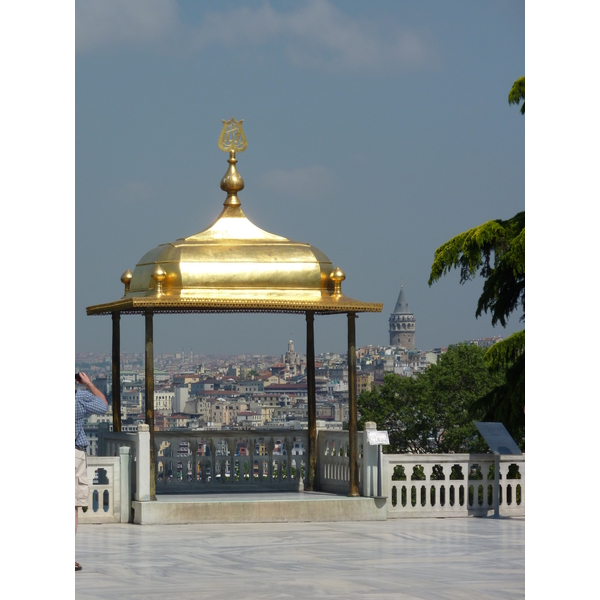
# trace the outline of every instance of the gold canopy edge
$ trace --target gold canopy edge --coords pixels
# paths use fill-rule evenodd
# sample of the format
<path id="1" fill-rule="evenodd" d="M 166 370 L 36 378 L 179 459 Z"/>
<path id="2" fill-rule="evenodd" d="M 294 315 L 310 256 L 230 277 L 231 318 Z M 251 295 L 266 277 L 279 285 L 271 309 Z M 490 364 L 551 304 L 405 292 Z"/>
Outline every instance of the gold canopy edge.
<path id="1" fill-rule="evenodd" d="M 148 309 L 154 309 L 158 311 L 188 312 L 219 311 L 227 312 L 232 311 L 290 311 L 299 312 L 310 311 L 331 313 L 362 312 L 382 312 L 383 304 L 362 302 L 347 298 L 335 298 L 318 301 L 286 300 L 272 299 L 274 300 L 218 299 L 174 299 L 150 297 L 136 297 L 99 305 L 89 306 L 86 310 L 88 316 L 110 314 L 114 312 L 141 312 Z"/>

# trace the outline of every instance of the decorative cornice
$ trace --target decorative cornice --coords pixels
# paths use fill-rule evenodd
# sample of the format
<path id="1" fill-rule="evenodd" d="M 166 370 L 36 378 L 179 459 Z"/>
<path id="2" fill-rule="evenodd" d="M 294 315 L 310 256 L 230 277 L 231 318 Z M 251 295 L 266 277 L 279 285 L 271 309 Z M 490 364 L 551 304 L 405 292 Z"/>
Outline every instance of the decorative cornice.
<path id="1" fill-rule="evenodd" d="M 319 300 L 249 299 L 213 299 L 184 298 L 170 299 L 166 296 L 141 297 L 127 298 L 108 303 L 90 306 L 86 309 L 88 315 L 104 315 L 116 312 L 134 314 L 143 314 L 147 309 L 159 313 L 231 312 L 258 312 L 303 313 L 307 311 L 312 311 L 318 314 L 323 314 L 371 312 L 382 312 L 383 304 L 362 302 L 343 296 L 324 298 Z"/>

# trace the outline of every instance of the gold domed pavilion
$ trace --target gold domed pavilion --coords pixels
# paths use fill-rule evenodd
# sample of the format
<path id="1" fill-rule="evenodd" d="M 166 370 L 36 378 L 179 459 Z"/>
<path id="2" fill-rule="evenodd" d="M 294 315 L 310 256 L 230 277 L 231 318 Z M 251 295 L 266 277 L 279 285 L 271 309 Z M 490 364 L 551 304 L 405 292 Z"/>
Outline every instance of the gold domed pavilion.
<path id="1" fill-rule="evenodd" d="M 242 210 L 238 194 L 245 186 L 236 168 L 236 153 L 243 152 L 247 145 L 241 121 L 223 121 L 223 128 L 219 141 L 219 149 L 229 153 L 229 167 L 221 182 L 221 189 L 227 193 L 223 210 L 214 223 L 198 233 L 160 245 L 144 254 L 133 271 L 126 270 L 120 278 L 124 286 L 124 297 L 112 302 L 87 307 L 87 315 L 113 315 L 113 381 L 120 381 L 120 340 L 119 323 L 121 314 L 143 314 L 146 318 L 146 419 L 152 435 L 154 424 L 152 400 L 154 394 L 152 321 L 154 313 L 266 312 L 306 313 L 307 327 L 307 384 L 309 400 L 309 472 L 307 478 L 307 489 L 312 489 L 316 467 L 316 405 L 314 359 L 314 314 L 348 313 L 350 438 L 356 431 L 356 372 L 354 332 L 356 312 L 382 312 L 382 304 L 361 302 L 343 295 L 341 285 L 346 276 L 322 251 L 308 243 L 298 242 L 260 229 L 247 218 Z M 113 427 L 116 432 L 121 430 L 120 398 L 113 398 Z M 355 479 L 351 476 L 350 495 L 357 495 L 358 473 L 355 459 Z"/>

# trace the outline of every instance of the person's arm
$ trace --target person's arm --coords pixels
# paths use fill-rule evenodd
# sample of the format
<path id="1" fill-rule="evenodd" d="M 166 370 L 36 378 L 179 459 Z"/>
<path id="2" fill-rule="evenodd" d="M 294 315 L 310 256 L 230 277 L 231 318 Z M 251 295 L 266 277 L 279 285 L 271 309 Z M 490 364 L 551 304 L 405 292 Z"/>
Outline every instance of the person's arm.
<path id="1" fill-rule="evenodd" d="M 94 385 L 86 374 L 80 371 L 79 376 L 80 374 L 81 383 L 87 388 L 90 393 L 104 401 L 104 402 L 108 408 L 108 403 L 103 393 Z"/>

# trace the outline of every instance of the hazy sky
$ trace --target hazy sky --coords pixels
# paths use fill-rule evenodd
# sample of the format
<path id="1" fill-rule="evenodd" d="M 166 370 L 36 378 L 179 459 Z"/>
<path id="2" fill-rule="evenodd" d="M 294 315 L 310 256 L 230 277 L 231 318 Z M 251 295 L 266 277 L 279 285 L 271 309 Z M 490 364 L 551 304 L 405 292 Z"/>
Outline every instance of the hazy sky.
<path id="1" fill-rule="evenodd" d="M 506 335 L 523 327 L 516 313 L 506 329 L 491 326 L 490 316 L 474 317 L 481 279 L 460 286 L 457 270 L 429 288 L 427 283 L 435 249 L 454 235 L 491 219 L 507 219 L 525 207 L 525 117 L 506 100 L 513 81 L 525 73 L 524 1 L 477 2 L 329 1 L 195 3 L 160 0 L 76 1 L 76 163 L 75 308 L 76 351 L 111 351 L 111 318 L 86 316 L 85 306 L 116 300 L 122 296 L 121 274 L 155 246 L 202 231 L 219 215 L 226 194 L 218 187 L 228 165 L 217 143 L 223 119 L 243 119 L 248 145 L 237 166 L 247 185 L 239 195 L 245 215 L 262 229 L 316 246 L 345 271 L 344 293 L 358 300 L 383 303 L 383 313 L 361 315 L 357 323 L 357 346 L 389 343 L 388 322 L 403 280 L 407 301 L 416 318 L 416 347 L 426 349 L 479 337 Z M 291 334 L 300 353 L 305 349 L 305 321 L 302 315 L 155 315 L 155 353 L 189 350 L 199 353 L 283 353 Z M 346 351 L 346 316 L 316 316 L 315 351 Z M 143 317 L 123 315 L 121 343 L 123 352 L 143 352 Z"/>

